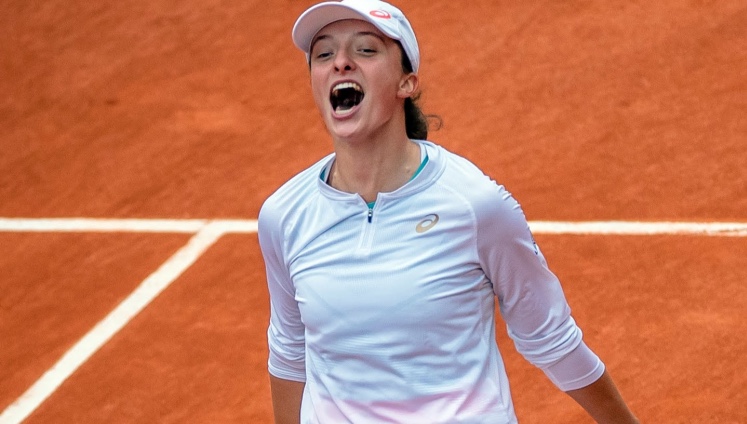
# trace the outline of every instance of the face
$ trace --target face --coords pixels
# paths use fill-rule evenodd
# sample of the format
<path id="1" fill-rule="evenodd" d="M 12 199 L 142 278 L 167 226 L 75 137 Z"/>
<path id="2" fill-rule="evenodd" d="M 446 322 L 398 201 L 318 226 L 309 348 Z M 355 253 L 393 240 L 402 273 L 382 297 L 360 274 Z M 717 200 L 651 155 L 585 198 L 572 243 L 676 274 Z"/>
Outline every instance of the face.
<path id="1" fill-rule="evenodd" d="M 314 99 L 328 129 L 335 139 L 345 140 L 364 139 L 400 125 L 404 126 L 403 99 L 411 96 L 417 88 L 417 75 L 405 74 L 401 66 L 402 51 L 396 42 L 386 36 L 368 22 L 357 20 L 343 20 L 327 25 L 316 36 L 313 42 L 310 57 L 311 82 Z"/>

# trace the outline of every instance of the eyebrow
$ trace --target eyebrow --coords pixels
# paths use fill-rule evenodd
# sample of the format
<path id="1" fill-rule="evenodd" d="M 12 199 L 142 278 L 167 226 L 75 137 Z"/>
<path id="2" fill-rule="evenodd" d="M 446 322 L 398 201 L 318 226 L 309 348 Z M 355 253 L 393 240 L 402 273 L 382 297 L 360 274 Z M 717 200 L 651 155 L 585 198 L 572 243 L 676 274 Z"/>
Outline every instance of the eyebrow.
<path id="1" fill-rule="evenodd" d="M 375 32 L 369 31 L 361 31 L 355 33 L 354 36 L 371 36 L 375 37 L 379 39 L 383 42 L 385 42 L 384 38 L 379 34 Z M 321 40 L 333 38 L 330 34 L 325 34 L 317 37 L 313 40 L 309 49 L 309 53 L 311 53 L 316 43 Z"/>

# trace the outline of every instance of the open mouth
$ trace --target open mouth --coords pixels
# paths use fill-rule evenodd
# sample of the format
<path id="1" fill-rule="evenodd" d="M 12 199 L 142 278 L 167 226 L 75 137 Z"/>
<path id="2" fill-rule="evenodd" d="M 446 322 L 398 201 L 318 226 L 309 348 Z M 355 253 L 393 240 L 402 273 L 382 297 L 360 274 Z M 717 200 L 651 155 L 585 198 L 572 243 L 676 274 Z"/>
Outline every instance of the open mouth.
<path id="1" fill-rule="evenodd" d="M 361 86 L 353 82 L 344 82 L 336 85 L 332 88 L 330 95 L 330 101 L 334 111 L 339 114 L 343 114 L 350 111 L 362 101 L 364 97 L 364 93 Z"/>

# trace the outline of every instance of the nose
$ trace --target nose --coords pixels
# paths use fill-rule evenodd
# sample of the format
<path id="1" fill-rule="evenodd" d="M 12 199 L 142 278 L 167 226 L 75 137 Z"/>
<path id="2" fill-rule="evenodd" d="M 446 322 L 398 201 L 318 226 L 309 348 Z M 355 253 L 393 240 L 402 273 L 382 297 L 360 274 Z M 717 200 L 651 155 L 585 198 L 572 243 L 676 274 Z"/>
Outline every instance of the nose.
<path id="1" fill-rule="evenodd" d="M 336 72 L 345 72 L 353 70 L 355 68 L 355 64 L 349 54 L 344 50 L 340 50 L 335 56 L 334 64 Z"/>

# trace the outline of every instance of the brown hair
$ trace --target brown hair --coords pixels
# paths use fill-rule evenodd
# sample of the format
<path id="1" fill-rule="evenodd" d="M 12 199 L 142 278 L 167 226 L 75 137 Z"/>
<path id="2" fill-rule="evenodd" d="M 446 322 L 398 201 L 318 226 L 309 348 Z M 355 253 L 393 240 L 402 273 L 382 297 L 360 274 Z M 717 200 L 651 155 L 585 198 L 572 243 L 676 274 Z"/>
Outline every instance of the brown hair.
<path id="1" fill-rule="evenodd" d="M 428 136 L 429 124 L 429 120 L 435 121 L 435 130 L 439 129 L 442 125 L 442 120 L 440 116 L 431 114 L 427 115 L 421 109 L 418 102 L 422 92 L 417 92 L 412 97 L 406 98 L 404 104 L 406 131 L 408 138 L 413 139 L 426 140 Z M 413 72 L 413 67 L 401 44 L 396 41 L 400 48 L 402 60 L 402 68 L 405 73 L 409 73 Z"/>

